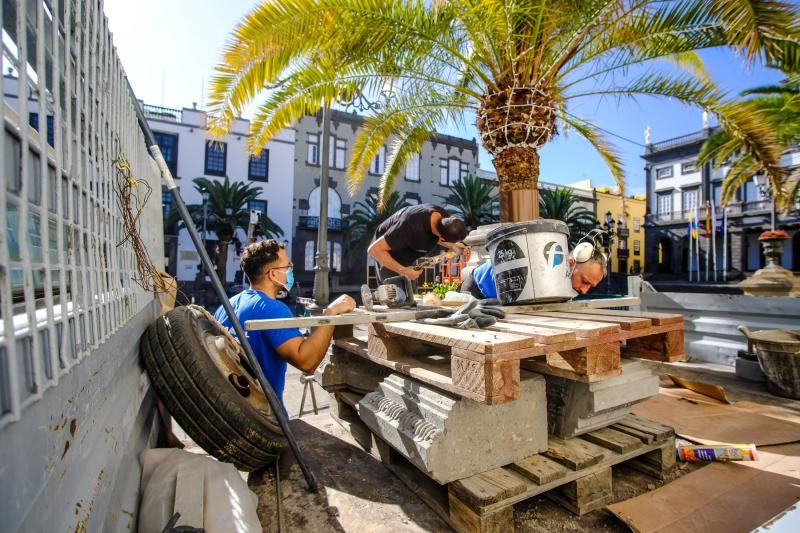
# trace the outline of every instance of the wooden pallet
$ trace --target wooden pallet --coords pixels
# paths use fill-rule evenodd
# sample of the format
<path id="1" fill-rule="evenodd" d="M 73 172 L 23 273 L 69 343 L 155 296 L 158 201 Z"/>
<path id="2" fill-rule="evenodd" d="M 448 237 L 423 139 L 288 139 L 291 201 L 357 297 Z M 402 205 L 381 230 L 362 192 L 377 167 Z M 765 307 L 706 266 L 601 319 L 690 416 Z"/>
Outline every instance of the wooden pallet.
<path id="1" fill-rule="evenodd" d="M 513 506 L 543 493 L 579 516 L 606 506 L 613 498 L 611 468 L 621 463 L 662 479 L 675 465 L 674 431 L 669 427 L 631 415 L 618 423 L 573 439 L 550 438 L 547 452 L 530 456 L 518 462 L 444 485 L 437 484 L 369 430 L 357 416 L 359 395 L 336 392 L 332 397 L 334 418 L 352 434 L 363 448 L 377 458 L 440 516 L 458 531 L 480 532 L 497 531 L 514 531 Z"/>
<path id="2" fill-rule="evenodd" d="M 370 324 L 366 347 L 361 339 L 337 338 L 335 346 L 458 395 L 489 404 L 499 404 L 519 399 L 520 361 L 524 359 L 526 369 L 585 382 L 593 382 L 618 375 L 621 371 L 620 356 L 672 361 L 684 359 L 683 319 L 680 315 L 587 309 L 579 307 L 569 311 L 544 311 L 525 314 L 511 314 L 486 330 L 466 330 L 409 322 Z"/>

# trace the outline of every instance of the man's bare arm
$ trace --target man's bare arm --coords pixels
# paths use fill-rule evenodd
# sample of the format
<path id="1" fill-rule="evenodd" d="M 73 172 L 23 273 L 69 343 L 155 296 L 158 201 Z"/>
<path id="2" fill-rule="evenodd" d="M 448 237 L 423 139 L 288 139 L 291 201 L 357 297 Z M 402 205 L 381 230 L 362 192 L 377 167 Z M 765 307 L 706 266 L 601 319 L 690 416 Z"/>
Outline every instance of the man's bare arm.
<path id="1" fill-rule="evenodd" d="M 308 338 L 296 337 L 285 342 L 275 349 L 278 355 L 300 370 L 309 374 L 313 373 L 325 355 L 332 338 L 335 326 L 320 326 L 313 329 Z M 323 313 L 328 316 L 337 315 L 351 311 L 355 308 L 356 304 L 352 298 L 346 295 L 342 295 L 329 306 Z"/>
<path id="2" fill-rule="evenodd" d="M 368 249 L 368 254 L 374 258 L 382 266 L 407 277 L 413 280 L 420 276 L 421 272 L 401 264 L 394 259 L 389 252 L 390 247 L 383 236 L 372 243 Z"/>

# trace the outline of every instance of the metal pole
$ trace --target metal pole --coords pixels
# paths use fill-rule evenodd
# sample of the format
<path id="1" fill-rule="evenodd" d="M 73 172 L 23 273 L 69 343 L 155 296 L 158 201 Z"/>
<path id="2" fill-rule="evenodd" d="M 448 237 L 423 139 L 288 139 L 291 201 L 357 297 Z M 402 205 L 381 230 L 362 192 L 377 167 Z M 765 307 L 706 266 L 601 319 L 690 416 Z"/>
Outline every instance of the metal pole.
<path id="1" fill-rule="evenodd" d="M 771 230 L 774 231 L 776 230 L 776 207 L 774 197 L 774 195 L 771 195 Z"/>
<path id="2" fill-rule="evenodd" d="M 318 236 L 313 297 L 317 304 L 323 305 L 329 302 L 328 262 L 327 249 L 329 172 L 330 143 L 330 123 L 332 112 L 331 108 L 325 107 L 322 111 L 322 139 L 320 189 L 320 202 L 318 222 Z"/>
<path id="3" fill-rule="evenodd" d="M 204 191 L 202 192 L 203 198 L 203 234 L 202 239 L 203 243 L 203 248 L 207 250 L 207 209 L 208 201 L 205 197 L 206 192 Z M 204 306 L 206 304 L 205 281 L 206 273 L 206 269 L 205 264 L 201 262 L 202 269 L 201 270 L 201 279 L 200 290 L 202 290 L 202 296 L 203 294 L 202 302 Z"/>
<path id="4" fill-rule="evenodd" d="M 188 211 L 180 195 L 176 184 L 155 140 L 141 108 L 128 80 L 126 79 L 140 126 L 151 154 L 158 166 L 169 190 L 173 197 L 177 209 L 196 248 L 200 254 L 202 263 L 207 267 L 212 285 L 229 319 L 237 337 L 248 359 L 249 364 L 255 375 L 299 465 L 311 492 L 318 492 L 318 486 L 313 474 L 308 468 L 290 427 L 283 405 L 265 376 L 262 369 L 255 356 L 244 330 L 233 309 L 216 272 L 211 266 L 211 261 Z"/>

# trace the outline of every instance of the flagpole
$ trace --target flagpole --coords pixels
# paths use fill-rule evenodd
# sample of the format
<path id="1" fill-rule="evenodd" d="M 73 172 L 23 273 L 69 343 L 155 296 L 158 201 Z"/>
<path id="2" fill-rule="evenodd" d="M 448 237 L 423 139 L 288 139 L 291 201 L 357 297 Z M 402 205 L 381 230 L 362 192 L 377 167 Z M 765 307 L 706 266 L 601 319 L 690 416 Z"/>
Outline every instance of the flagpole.
<path id="1" fill-rule="evenodd" d="M 723 233 L 723 281 L 727 283 L 727 207 L 723 207 L 723 225 L 722 229 Z"/>
<path id="2" fill-rule="evenodd" d="M 718 281 L 717 269 L 716 248 L 716 243 L 715 239 L 716 233 L 716 221 L 715 206 L 712 198 L 711 205 L 712 231 L 711 235 L 712 257 L 714 280 L 715 282 Z"/>
<path id="3" fill-rule="evenodd" d="M 692 209 L 689 210 L 688 229 L 689 252 L 688 269 L 688 279 L 690 283 L 692 280 L 693 259 L 693 255 L 692 224 Z"/>
<path id="4" fill-rule="evenodd" d="M 697 272 L 696 281 L 699 282 L 701 281 L 701 263 L 699 231 L 699 216 L 700 212 L 698 207 L 698 211 L 694 223 L 694 231 L 696 251 L 696 256 Z"/>
<path id="5" fill-rule="evenodd" d="M 706 205 L 706 223 L 705 228 L 706 246 L 705 269 L 705 281 L 708 282 L 709 280 L 709 203 L 707 200 Z"/>

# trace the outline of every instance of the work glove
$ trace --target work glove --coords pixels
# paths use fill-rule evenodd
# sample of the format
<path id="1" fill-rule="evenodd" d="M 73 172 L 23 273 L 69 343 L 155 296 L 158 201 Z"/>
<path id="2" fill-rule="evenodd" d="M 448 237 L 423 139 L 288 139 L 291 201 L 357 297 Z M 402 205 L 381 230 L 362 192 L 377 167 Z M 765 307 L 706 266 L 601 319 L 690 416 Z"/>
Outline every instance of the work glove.
<path id="1" fill-rule="evenodd" d="M 436 318 L 427 318 L 417 321 L 422 323 L 454 327 L 460 329 L 479 329 L 486 328 L 496 323 L 497 319 L 505 318 L 505 313 L 499 306 L 499 301 L 495 299 L 480 300 L 482 301 L 473 300 L 463 305 L 450 314 L 449 316 Z"/>

